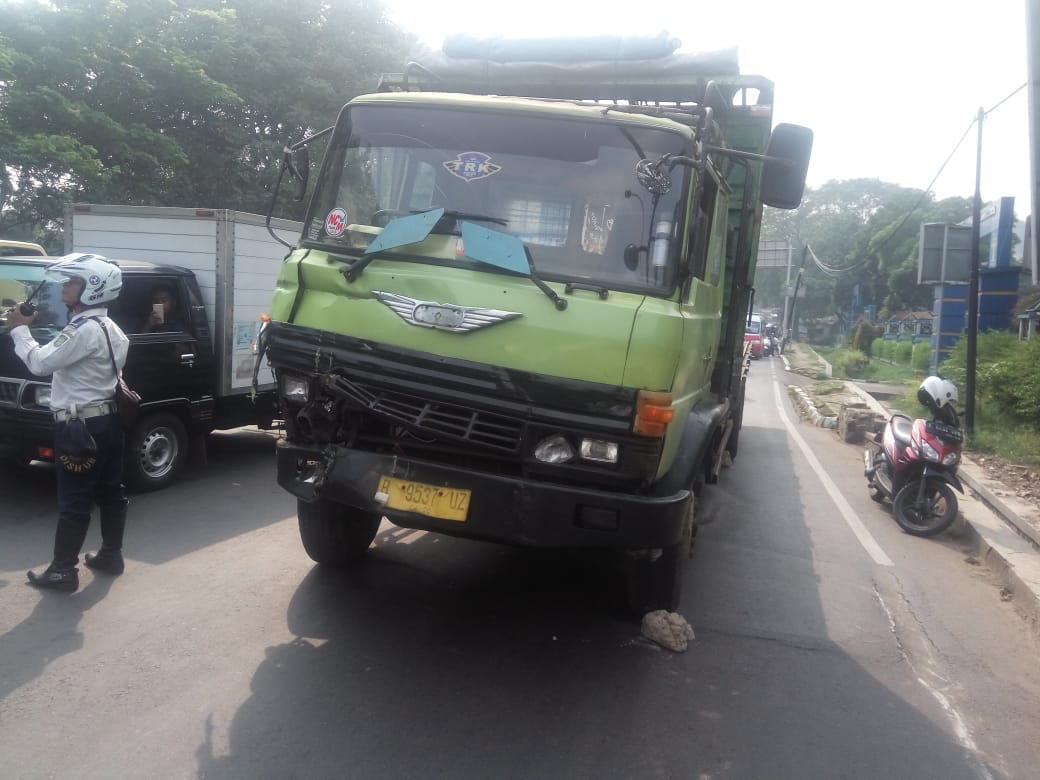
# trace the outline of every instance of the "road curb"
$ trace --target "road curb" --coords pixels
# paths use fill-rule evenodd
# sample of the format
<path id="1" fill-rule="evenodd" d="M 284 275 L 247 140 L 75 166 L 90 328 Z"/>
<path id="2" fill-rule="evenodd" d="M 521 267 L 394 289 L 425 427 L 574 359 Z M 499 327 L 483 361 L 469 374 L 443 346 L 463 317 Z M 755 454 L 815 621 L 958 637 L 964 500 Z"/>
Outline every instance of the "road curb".
<path id="1" fill-rule="evenodd" d="M 958 471 L 961 482 L 973 493 L 961 502 L 960 514 L 963 521 L 963 535 L 972 546 L 974 555 L 996 575 L 1003 586 L 1002 597 L 1010 599 L 1036 635 L 1040 635 L 1040 525 L 1029 522 L 980 477 L 980 468 L 969 460 L 965 460 Z M 845 386 L 864 402 L 874 412 L 888 418 L 892 413 L 875 398 L 853 382 L 845 381 Z"/>

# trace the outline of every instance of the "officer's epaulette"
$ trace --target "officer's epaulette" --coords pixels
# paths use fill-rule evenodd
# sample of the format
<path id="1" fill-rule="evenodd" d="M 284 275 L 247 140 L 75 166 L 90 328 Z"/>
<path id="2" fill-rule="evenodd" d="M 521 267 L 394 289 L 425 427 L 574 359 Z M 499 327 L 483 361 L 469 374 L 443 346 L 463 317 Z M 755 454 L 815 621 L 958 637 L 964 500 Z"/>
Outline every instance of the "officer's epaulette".
<path id="1" fill-rule="evenodd" d="M 79 318 L 69 323 L 63 330 L 76 330 L 84 325 L 91 318 L 83 317 L 84 318 Z"/>

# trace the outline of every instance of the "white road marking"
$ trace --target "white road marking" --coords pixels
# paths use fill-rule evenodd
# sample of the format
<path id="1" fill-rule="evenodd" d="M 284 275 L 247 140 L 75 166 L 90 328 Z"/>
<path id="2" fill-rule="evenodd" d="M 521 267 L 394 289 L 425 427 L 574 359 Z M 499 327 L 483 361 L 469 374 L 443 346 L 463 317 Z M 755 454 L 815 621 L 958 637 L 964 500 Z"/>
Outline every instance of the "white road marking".
<path id="1" fill-rule="evenodd" d="M 831 479 L 807 443 L 801 436 L 787 415 L 774 367 L 770 365 L 775 399 L 780 417 L 791 437 L 800 449 L 845 521 L 861 545 L 874 562 L 878 565 L 890 567 L 894 564 L 860 520 L 851 506 Z"/>

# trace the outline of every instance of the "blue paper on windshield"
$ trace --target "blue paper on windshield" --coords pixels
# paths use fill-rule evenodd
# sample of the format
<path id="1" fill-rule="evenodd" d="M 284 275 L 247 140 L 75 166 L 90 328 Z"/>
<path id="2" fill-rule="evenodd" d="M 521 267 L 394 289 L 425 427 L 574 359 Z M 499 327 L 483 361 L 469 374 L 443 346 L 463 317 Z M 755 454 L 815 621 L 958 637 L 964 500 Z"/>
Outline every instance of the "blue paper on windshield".
<path id="1" fill-rule="evenodd" d="M 367 255 L 377 252 L 421 242 L 428 236 L 444 213 L 444 208 L 438 208 L 427 212 L 406 216 L 398 217 L 388 222 L 382 231 L 363 253 Z"/>
<path id="2" fill-rule="evenodd" d="M 465 255 L 480 262 L 527 275 L 531 273 L 522 239 L 513 235 L 489 229 L 466 221 L 461 223 L 461 230 Z"/>

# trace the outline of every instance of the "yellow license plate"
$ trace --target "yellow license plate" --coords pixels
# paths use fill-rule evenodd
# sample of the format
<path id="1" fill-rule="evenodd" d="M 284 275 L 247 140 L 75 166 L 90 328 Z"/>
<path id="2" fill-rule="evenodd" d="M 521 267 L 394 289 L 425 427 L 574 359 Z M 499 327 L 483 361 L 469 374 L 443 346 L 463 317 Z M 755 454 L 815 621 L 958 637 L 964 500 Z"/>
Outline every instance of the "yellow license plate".
<path id="1" fill-rule="evenodd" d="M 394 509 L 413 512 L 440 519 L 465 522 L 471 494 L 469 490 L 436 486 L 383 476 L 379 481 L 378 493 L 386 495 L 385 506 Z"/>

